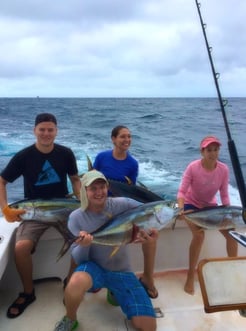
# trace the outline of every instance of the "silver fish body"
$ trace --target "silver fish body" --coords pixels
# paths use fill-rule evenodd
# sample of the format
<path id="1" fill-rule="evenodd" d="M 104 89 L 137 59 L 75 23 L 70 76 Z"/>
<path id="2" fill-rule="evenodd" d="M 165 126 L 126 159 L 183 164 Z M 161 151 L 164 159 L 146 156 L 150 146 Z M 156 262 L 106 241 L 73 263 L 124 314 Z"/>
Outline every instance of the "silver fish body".
<path id="1" fill-rule="evenodd" d="M 45 199 L 21 200 L 13 203 L 8 206 L 19 209 L 24 209 L 25 213 L 20 216 L 23 221 L 28 221 L 33 220 L 41 222 L 49 223 L 55 223 L 58 221 L 66 221 L 70 213 L 74 210 L 80 207 L 80 201 L 75 199 L 70 199 L 63 198 L 59 199 Z"/>
<path id="2" fill-rule="evenodd" d="M 226 229 L 230 229 L 238 227 L 245 227 L 246 225 L 243 220 L 242 215 L 243 211 L 242 207 L 238 206 L 217 206 L 213 207 L 209 207 L 193 211 L 189 213 L 185 214 L 185 219 L 190 222 L 205 229 L 216 229 L 221 230 Z"/>
<path id="3" fill-rule="evenodd" d="M 126 211 L 118 215 L 108 222 L 102 227 L 92 233 L 93 237 L 93 242 L 99 244 L 105 245 L 118 246 L 130 243 L 134 241 L 140 229 L 148 231 L 153 228 L 159 231 L 164 228 L 173 221 L 175 203 L 162 200 L 161 201 L 149 202 L 132 209 Z"/>
<path id="4" fill-rule="evenodd" d="M 31 222 L 29 221 L 39 222 L 55 228 L 61 235 L 64 239 L 64 243 L 57 257 L 57 261 L 66 253 L 74 240 L 76 239 L 67 227 L 67 221 L 69 216 L 72 211 L 80 207 L 80 201 L 75 199 L 59 198 L 61 199 L 38 199 L 30 200 L 26 199 L 15 202 L 9 205 L 10 207 L 20 209 L 24 209 L 25 213 L 21 215 L 21 220 L 25 222 Z"/>
<path id="5" fill-rule="evenodd" d="M 135 240 L 137 234 L 140 229 L 144 229 L 147 231 L 154 228 L 160 231 L 162 229 L 172 222 L 175 212 L 175 202 L 171 202 L 162 200 L 161 201 L 151 202 L 143 204 L 138 207 L 129 210 L 116 216 L 99 229 L 92 233 L 93 237 L 93 243 L 104 245 L 117 246 L 127 244 Z M 80 207 L 80 202 L 75 199 L 60 199 L 40 200 L 25 200 L 17 201 L 9 206 L 13 208 L 20 208 L 25 209 L 26 213 L 21 216 L 23 221 L 34 221 L 49 225 L 57 229 L 64 239 L 64 244 L 58 254 L 57 260 L 59 260 L 67 251 L 73 242 L 78 238 L 71 233 L 67 227 L 67 221 L 69 216 L 72 211 Z"/>

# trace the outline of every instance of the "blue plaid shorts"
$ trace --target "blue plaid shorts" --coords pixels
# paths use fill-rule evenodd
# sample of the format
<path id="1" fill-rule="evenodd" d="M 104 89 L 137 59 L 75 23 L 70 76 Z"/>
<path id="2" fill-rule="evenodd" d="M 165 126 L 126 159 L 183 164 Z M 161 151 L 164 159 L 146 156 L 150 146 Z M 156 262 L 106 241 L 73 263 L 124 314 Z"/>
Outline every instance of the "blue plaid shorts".
<path id="1" fill-rule="evenodd" d="M 156 317 L 155 312 L 150 299 L 145 290 L 134 273 L 130 272 L 124 272 L 110 271 L 102 268 L 97 264 L 91 261 L 80 264 L 75 271 L 83 271 L 89 273 L 92 278 L 93 282 L 93 287 L 88 291 L 92 292 L 97 290 L 100 288 L 107 288 L 112 292 L 114 297 L 120 306 L 125 315 L 130 319 L 135 316 L 147 316 Z"/>

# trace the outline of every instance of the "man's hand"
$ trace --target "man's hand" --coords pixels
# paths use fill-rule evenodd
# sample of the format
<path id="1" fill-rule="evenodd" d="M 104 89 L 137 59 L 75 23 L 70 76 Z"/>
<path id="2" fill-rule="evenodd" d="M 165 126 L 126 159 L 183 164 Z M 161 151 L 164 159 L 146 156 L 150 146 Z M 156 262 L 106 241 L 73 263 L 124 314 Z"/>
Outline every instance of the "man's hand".
<path id="1" fill-rule="evenodd" d="M 84 231 L 80 231 L 79 234 L 79 236 L 77 240 L 76 239 L 76 243 L 82 246 L 87 246 L 91 245 L 93 238 L 93 236 Z"/>
<path id="2" fill-rule="evenodd" d="M 140 230 L 135 241 L 133 242 L 136 243 L 148 244 L 152 243 L 156 241 L 158 237 L 158 231 L 155 229 L 150 229 L 146 231 L 144 230 Z"/>
<path id="3" fill-rule="evenodd" d="M 2 207 L 2 212 L 6 220 L 9 222 L 21 221 L 21 219 L 20 215 L 24 214 L 25 212 L 25 210 L 23 209 L 10 208 L 7 204 L 3 209 Z"/>

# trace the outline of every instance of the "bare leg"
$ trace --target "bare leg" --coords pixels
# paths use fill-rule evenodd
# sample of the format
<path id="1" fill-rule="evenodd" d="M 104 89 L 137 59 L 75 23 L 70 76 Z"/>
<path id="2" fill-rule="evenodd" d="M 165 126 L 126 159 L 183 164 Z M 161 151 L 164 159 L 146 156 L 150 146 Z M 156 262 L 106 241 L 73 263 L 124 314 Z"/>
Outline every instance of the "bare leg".
<path id="1" fill-rule="evenodd" d="M 80 304 L 83 299 L 84 295 L 88 289 L 92 287 L 92 281 L 91 277 L 88 273 L 84 272 L 76 272 L 74 273 L 73 273 L 67 286 L 65 290 L 65 294 L 64 298 L 66 309 L 66 316 L 72 320 L 76 320 L 76 316 L 77 310 Z"/>
<path id="2" fill-rule="evenodd" d="M 228 257 L 236 257 L 238 253 L 238 245 L 235 239 L 230 236 L 228 232 L 230 230 L 220 230 L 220 231 L 225 238 L 226 240 L 226 248 Z"/>
<path id="3" fill-rule="evenodd" d="M 155 262 L 156 248 L 156 241 L 151 241 L 151 242 L 143 244 L 142 245 L 142 250 L 144 258 L 144 271 L 141 280 L 146 286 L 151 297 L 155 297 L 159 294 L 158 293 L 154 285 L 154 276 L 153 278 Z"/>
<path id="4" fill-rule="evenodd" d="M 32 262 L 32 258 L 31 254 L 33 247 L 33 242 L 29 240 L 22 240 L 18 242 L 17 241 L 15 248 L 15 258 L 16 266 L 20 276 L 23 286 L 24 292 L 30 294 L 33 290 L 33 286 L 32 273 L 33 269 Z"/>
<path id="5" fill-rule="evenodd" d="M 70 266 L 67 276 L 64 281 L 64 288 L 65 288 L 69 281 L 69 280 L 72 275 L 74 271 L 77 266 L 77 265 L 73 259 L 72 257 L 70 261 Z"/>
<path id="6" fill-rule="evenodd" d="M 156 323 L 156 319 L 152 317 L 148 316 L 134 316 L 136 317 L 132 317 L 131 321 L 135 329 L 141 331 L 155 331 L 157 327 Z"/>
<path id="7" fill-rule="evenodd" d="M 23 292 L 26 294 L 32 294 L 33 290 L 32 269 L 33 271 L 32 262 L 32 258 L 31 254 L 33 247 L 33 242 L 29 240 L 21 240 L 16 243 L 15 250 L 15 259 L 17 270 L 20 276 L 23 286 Z M 9 312 L 10 314 L 18 316 L 20 312 L 18 308 L 9 307 Z M 26 299 L 22 297 L 18 297 L 18 298 L 15 302 L 16 304 L 20 304 L 20 305 L 24 303 Z"/>
<path id="8" fill-rule="evenodd" d="M 188 222 L 187 223 L 190 228 L 192 232 L 192 239 L 190 244 L 189 253 L 189 267 L 186 282 L 184 287 L 184 291 L 192 295 L 194 294 L 194 281 L 196 268 L 200 253 L 204 239 L 204 230 L 197 226 Z"/>

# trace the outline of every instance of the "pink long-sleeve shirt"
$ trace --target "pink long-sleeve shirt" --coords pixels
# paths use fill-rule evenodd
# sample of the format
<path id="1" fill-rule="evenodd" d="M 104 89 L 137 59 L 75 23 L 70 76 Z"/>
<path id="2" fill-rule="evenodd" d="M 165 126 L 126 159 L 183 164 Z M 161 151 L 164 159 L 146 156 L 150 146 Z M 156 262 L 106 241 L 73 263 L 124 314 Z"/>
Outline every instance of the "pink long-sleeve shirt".
<path id="1" fill-rule="evenodd" d="M 222 204 L 225 205 L 230 205 L 230 200 L 228 192 L 229 174 L 229 170 L 226 164 L 218 161 L 215 169 L 211 171 L 204 169 L 202 165 L 201 159 L 191 162 L 187 167 L 184 172 L 182 180 L 178 191 L 177 198 L 183 198 L 185 204 L 191 204 L 199 208 L 217 205 L 216 193 L 219 191 Z"/>

